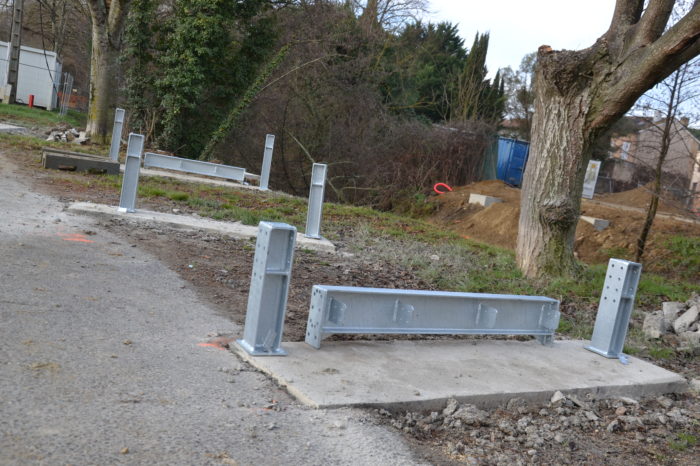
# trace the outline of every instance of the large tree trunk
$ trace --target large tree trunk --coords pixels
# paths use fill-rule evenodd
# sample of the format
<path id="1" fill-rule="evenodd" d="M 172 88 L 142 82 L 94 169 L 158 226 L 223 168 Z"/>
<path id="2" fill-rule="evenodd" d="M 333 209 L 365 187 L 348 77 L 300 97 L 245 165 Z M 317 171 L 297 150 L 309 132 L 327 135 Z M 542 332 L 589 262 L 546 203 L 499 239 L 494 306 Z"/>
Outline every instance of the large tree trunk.
<path id="1" fill-rule="evenodd" d="M 536 102 L 532 129 L 531 154 L 526 167 L 523 183 L 521 208 L 517 246 L 519 267 L 527 276 L 546 275 L 569 275 L 576 272 L 577 268 L 573 253 L 574 236 L 580 208 L 580 199 L 586 166 L 590 157 L 590 131 L 584 126 L 591 103 L 587 80 L 580 77 L 576 81 L 568 83 L 569 89 L 563 92 L 546 79 L 549 73 L 558 73 L 556 69 L 546 70 L 545 65 L 539 68 L 535 77 Z"/>
<path id="2" fill-rule="evenodd" d="M 86 130 L 93 142 L 104 144 L 108 142 L 108 136 L 111 130 L 110 123 L 110 116 L 117 92 L 118 66 L 118 59 L 122 41 L 122 35 L 131 0 L 88 0 L 88 5 L 92 26 L 92 49 L 90 79 L 90 96 L 87 126 Z"/>
<path id="3" fill-rule="evenodd" d="M 519 267 L 529 277 L 553 275 L 574 276 L 578 269 L 573 253 L 574 236 L 579 213 L 583 180 L 593 140 L 622 116 L 644 92 L 665 78 L 680 66 L 700 53 L 700 1 L 696 1 L 681 19 L 666 30 L 675 0 L 649 0 L 645 7 L 645 0 L 617 0 L 610 28 L 592 47 L 581 51 L 554 51 L 548 46 L 542 46 L 538 51 L 534 89 L 536 100 L 532 132 L 532 146 L 524 177 L 516 254 Z"/>
<path id="4" fill-rule="evenodd" d="M 117 63 L 119 52 L 111 44 L 104 29 L 93 25 L 90 79 L 89 113 L 88 124 L 86 130 L 90 135 L 92 141 L 101 144 L 107 144 L 111 130 L 110 119 L 113 109 L 117 84 Z"/>

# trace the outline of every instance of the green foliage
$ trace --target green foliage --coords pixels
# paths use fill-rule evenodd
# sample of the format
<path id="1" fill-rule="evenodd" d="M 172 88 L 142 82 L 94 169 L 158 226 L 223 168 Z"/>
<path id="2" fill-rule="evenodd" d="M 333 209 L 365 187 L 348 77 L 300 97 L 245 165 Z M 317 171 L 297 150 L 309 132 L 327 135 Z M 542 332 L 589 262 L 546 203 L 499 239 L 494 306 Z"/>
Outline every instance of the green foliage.
<path id="1" fill-rule="evenodd" d="M 138 3 L 128 35 L 130 43 L 128 57 L 134 68 L 131 80 L 127 80 L 127 92 L 130 110 L 134 113 L 135 124 L 145 119 L 146 107 L 153 109 L 159 144 L 164 148 L 185 157 L 195 157 L 200 154 L 210 134 L 225 116 L 232 99 L 244 91 L 256 75 L 258 66 L 268 55 L 275 42 L 276 32 L 273 19 L 261 13 L 270 2 L 263 0 L 247 0 L 236 2 L 225 0 L 177 0 L 169 16 L 158 26 L 149 27 L 147 10 L 154 6 L 147 0 Z M 147 53 L 148 44 L 156 47 L 157 53 L 152 56 Z M 160 107 L 155 113 L 155 101 Z"/>
<path id="2" fill-rule="evenodd" d="M 390 108 L 400 113 L 423 117 L 434 122 L 440 122 L 448 119 L 450 114 L 451 97 L 456 91 L 457 78 L 465 60 L 467 52 L 463 45 L 464 41 L 459 36 L 457 26 L 445 21 L 437 24 L 419 22 L 405 26 L 397 36 L 392 36 L 382 58 L 382 62 L 387 74 L 382 81 L 380 86 Z"/>
<path id="3" fill-rule="evenodd" d="M 459 121 L 476 120 L 484 120 L 490 122 L 500 122 L 504 114 L 506 99 L 504 85 L 500 78 L 500 73 L 497 73 L 493 81 L 486 79 L 487 69 L 485 65 L 489 39 L 489 33 L 481 34 L 477 33 L 472 47 L 465 61 L 458 83 L 458 92 L 455 105 L 453 109 L 453 117 Z"/>
<path id="4" fill-rule="evenodd" d="M 675 355 L 675 351 L 671 348 L 658 346 L 653 347 L 649 348 L 649 354 L 652 358 L 657 359 L 671 359 Z"/>

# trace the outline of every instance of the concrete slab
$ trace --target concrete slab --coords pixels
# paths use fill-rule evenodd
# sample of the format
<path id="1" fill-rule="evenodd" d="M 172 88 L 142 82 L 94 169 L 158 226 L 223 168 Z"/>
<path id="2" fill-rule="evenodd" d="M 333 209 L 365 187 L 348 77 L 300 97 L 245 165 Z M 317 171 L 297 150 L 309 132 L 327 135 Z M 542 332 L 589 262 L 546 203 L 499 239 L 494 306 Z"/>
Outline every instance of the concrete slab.
<path id="1" fill-rule="evenodd" d="M 580 220 L 587 222 L 593 225 L 596 230 L 601 231 L 605 229 L 609 226 L 610 222 L 607 220 L 597 218 L 588 216 L 582 216 L 581 215 Z"/>
<path id="2" fill-rule="evenodd" d="M 500 199 L 495 197 L 484 195 L 473 193 L 471 193 L 469 199 L 469 204 L 478 204 L 487 207 L 495 203 L 504 202 Z"/>
<path id="3" fill-rule="evenodd" d="M 257 237 L 258 227 L 245 225 L 237 222 L 224 222 L 198 217 L 149 211 L 139 209 L 133 213 L 119 212 L 116 206 L 111 206 L 86 202 L 80 202 L 69 205 L 68 210 L 74 212 L 105 218 L 119 217 L 134 222 L 154 222 L 177 228 L 204 230 L 227 235 L 236 238 L 244 239 Z M 296 247 L 323 252 L 335 253 L 335 246 L 325 238 L 317 239 L 308 238 L 298 232 L 296 242 Z"/>
<path id="4" fill-rule="evenodd" d="M 285 357 L 252 357 L 236 345 L 234 351 L 254 366 L 273 377 L 293 395 L 305 404 L 320 408 L 334 408 L 346 406 L 376 406 L 412 409 L 440 409 L 450 397 L 482 407 L 502 406 L 514 397 L 533 402 L 547 402 L 555 391 L 580 395 L 591 392 L 598 397 L 626 396 L 634 398 L 687 390 L 687 383 L 681 376 L 631 356 L 629 365 L 624 365 L 618 360 L 607 359 L 584 349 L 586 341 L 556 341 L 553 347 L 545 347 L 534 341 L 527 342 L 487 340 L 425 341 L 369 341 L 327 342 L 320 351 L 304 343 L 283 343 L 282 347 L 290 354 Z"/>
<path id="5" fill-rule="evenodd" d="M 4 123 L 0 123 L 0 133 L 19 134 L 28 134 L 28 132 L 27 128 L 22 127 L 8 124 Z"/>

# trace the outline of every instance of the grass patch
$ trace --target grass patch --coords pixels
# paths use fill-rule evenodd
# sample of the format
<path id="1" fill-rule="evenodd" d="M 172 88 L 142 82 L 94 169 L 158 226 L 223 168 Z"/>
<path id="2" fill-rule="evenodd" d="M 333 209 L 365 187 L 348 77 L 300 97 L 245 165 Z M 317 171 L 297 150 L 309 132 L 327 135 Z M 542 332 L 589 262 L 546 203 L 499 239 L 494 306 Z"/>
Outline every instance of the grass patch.
<path id="1" fill-rule="evenodd" d="M 676 439 L 669 441 L 669 447 L 674 450 L 679 451 L 684 451 L 689 448 L 694 447 L 698 442 L 698 438 L 694 435 L 686 432 L 682 432 L 677 434 Z"/>
<path id="2" fill-rule="evenodd" d="M 175 191 L 173 192 L 168 192 L 164 195 L 172 200 L 177 201 L 186 201 L 190 199 L 190 195 L 185 192 Z"/>
<path id="3" fill-rule="evenodd" d="M 700 274 L 700 237 L 673 236 L 667 240 L 666 245 L 667 249 L 674 254 L 670 261 L 673 267 L 678 270 L 683 278 L 690 279 L 697 278 Z"/>
<path id="4" fill-rule="evenodd" d="M 0 120 L 20 123 L 44 126 L 54 126 L 60 123 L 64 122 L 74 127 L 85 127 L 87 118 L 86 114 L 73 110 L 69 110 L 65 116 L 59 115 L 58 111 L 49 111 L 38 108 L 30 108 L 24 105 L 14 105 L 0 104 Z"/>
<path id="5" fill-rule="evenodd" d="M 673 348 L 657 346 L 649 348 L 649 354 L 652 358 L 665 360 L 670 359 L 675 355 L 675 351 Z"/>

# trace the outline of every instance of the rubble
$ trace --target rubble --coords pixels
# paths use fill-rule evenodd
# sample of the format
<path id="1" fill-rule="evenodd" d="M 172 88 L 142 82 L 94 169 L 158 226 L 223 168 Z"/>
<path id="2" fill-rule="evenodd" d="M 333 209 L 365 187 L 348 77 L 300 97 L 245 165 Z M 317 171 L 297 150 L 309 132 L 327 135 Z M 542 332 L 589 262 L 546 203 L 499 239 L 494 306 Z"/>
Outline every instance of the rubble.
<path id="1" fill-rule="evenodd" d="M 644 320 L 642 329 L 645 336 L 651 339 L 657 339 L 669 334 L 675 334 L 678 338 L 680 344 L 679 349 L 686 350 L 695 350 L 700 348 L 700 295 L 693 294 L 689 300 L 685 303 L 675 302 L 663 302 L 662 309 L 647 314 Z"/>
<path id="2" fill-rule="evenodd" d="M 528 457 L 536 456 L 542 460 L 565 457 L 568 453 L 585 447 L 588 437 L 597 438 L 605 434 L 622 442 L 638 442 L 645 445 L 653 444 L 662 445 L 667 444 L 669 436 L 664 432 L 689 429 L 700 421 L 700 412 L 690 398 L 674 395 L 661 396 L 640 401 L 631 398 L 597 399 L 591 394 L 579 397 L 557 391 L 546 406 L 526 405 L 517 400 L 502 408 L 483 410 L 471 404 L 461 404 L 455 399 L 448 400 L 444 409 L 427 413 L 414 412 L 378 413 L 390 417 L 389 423 L 401 432 L 419 439 L 437 439 L 450 455 L 461 459 L 474 458 L 480 464 L 518 464 L 529 463 Z M 700 384 L 700 379 L 691 383 Z"/>
<path id="3" fill-rule="evenodd" d="M 89 141 L 85 131 L 82 131 L 75 128 L 67 128 L 63 126 L 61 127 L 54 128 L 47 132 L 48 136 L 46 140 L 52 142 L 70 142 L 82 145 Z"/>

